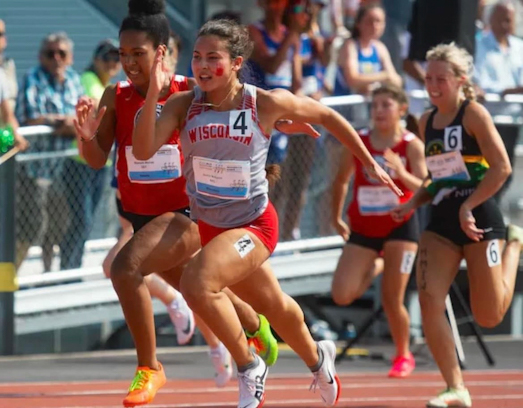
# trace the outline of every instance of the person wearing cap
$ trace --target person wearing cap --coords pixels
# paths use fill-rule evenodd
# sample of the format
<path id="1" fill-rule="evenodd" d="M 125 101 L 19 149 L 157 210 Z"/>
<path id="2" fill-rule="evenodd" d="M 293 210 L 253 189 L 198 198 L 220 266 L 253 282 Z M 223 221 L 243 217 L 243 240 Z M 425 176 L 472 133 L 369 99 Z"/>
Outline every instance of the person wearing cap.
<path id="1" fill-rule="evenodd" d="M 121 65 L 119 55 L 118 44 L 114 40 L 108 39 L 98 44 L 95 50 L 92 61 L 81 77 L 81 83 L 85 90 L 87 96 L 98 102 L 101 98 L 105 89 L 113 78 L 121 71 Z"/>
<path id="2" fill-rule="evenodd" d="M 66 185 L 66 195 L 71 217 L 69 225 L 60 246 L 62 248 L 60 268 L 64 270 L 80 268 L 82 264 L 84 245 L 89 236 L 95 212 L 101 199 L 105 184 L 107 180 L 108 168 L 113 165 L 109 161 L 105 168 L 98 170 L 92 169 L 82 157 L 81 144 L 76 139 L 74 145 L 79 148 L 79 154 L 65 162 L 63 174 Z M 118 75 L 121 69 L 119 54 L 118 43 L 110 38 L 100 42 L 95 49 L 92 60 L 87 68 L 80 77 L 80 81 L 85 91 L 85 95 L 98 103 L 102 96 L 105 89 L 114 77 Z"/>

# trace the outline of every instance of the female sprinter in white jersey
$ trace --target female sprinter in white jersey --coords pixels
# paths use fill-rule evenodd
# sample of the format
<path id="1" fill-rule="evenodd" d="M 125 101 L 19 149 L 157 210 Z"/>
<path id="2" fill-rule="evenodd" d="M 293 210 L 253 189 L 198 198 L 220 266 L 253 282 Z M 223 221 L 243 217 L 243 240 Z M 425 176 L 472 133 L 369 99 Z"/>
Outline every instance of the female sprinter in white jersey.
<path id="1" fill-rule="evenodd" d="M 352 153 L 346 149 L 333 187 L 332 212 L 334 226 L 347 242 L 334 274 L 331 291 L 334 302 L 339 305 L 348 305 L 365 293 L 370 285 L 378 269 L 383 269 L 382 290 L 382 304 L 389 323 L 390 330 L 397 352 L 388 376 L 397 378 L 409 376 L 416 366 L 413 355 L 409 352 L 410 324 L 408 313 L 404 305 L 404 295 L 416 256 L 419 236 L 419 226 L 417 215 L 414 211 L 400 223 L 392 219 L 390 211 L 401 202 L 406 202 L 421 185 L 427 174 L 423 152 L 423 143 L 416 135 L 403 128 L 401 120 L 408 110 L 407 96 L 401 88 L 393 85 L 383 85 L 372 92 L 371 116 L 373 127 L 360 132 L 362 140 L 377 161 L 381 163 L 405 194 L 400 199 L 384 186 L 377 185 L 375 181 L 368 177 L 360 163 L 354 160 Z M 349 227 L 341 217 L 350 179 L 353 174 L 352 197 L 347 212 Z M 382 268 L 375 268 L 379 256 L 383 257 Z M 415 119 L 409 118 L 411 124 L 416 125 Z"/>
<path id="2" fill-rule="evenodd" d="M 270 140 L 270 132 L 276 121 L 286 118 L 323 125 L 353 151 L 354 155 L 363 162 L 369 173 L 402 195 L 390 178 L 373 159 L 350 124 L 332 110 L 309 98 L 296 97 L 286 90 L 263 91 L 251 85 L 240 83 L 238 74 L 252 47 L 246 28 L 228 20 L 208 21 L 199 31 L 193 54 L 192 67 L 198 86 L 192 91 L 177 94 L 169 98 L 157 122 L 155 108 L 166 76 L 162 71 L 162 50 L 158 51 L 144 107 L 133 134 L 133 150 L 138 159 L 145 160 L 153 156 L 175 130 L 180 129 L 180 142 L 186 158 L 184 168 L 192 215 L 197 219 L 203 248 L 189 264 L 182 276 L 181 291 L 191 307 L 204 320 L 230 351 L 237 365 L 240 391 L 238 408 L 254 408 L 263 405 L 267 368 L 264 362 L 250 351 L 240 323 L 229 298 L 222 293 L 223 288 L 228 287 L 260 313 L 264 313 L 280 336 L 299 355 L 314 374 L 314 388 L 319 387 L 322 399 L 328 407 L 335 405 L 339 397 L 340 385 L 334 366 L 335 344 L 329 341 L 316 343 L 311 337 L 298 304 L 281 290 L 267 260 L 277 244 L 278 224 L 274 208 L 269 201 L 265 166 Z"/>
<path id="3" fill-rule="evenodd" d="M 470 395 L 464 384 L 462 374 L 457 360 L 451 329 L 445 316 L 445 300 L 463 257 L 466 261 L 472 312 L 477 323 L 485 327 L 493 327 L 500 323 L 512 301 L 523 236 L 521 229 L 511 225 L 506 229 L 502 215 L 493 197 L 511 173 L 511 166 L 502 140 L 487 110 L 475 101 L 473 88 L 469 79 L 473 69 L 472 57 L 464 50 L 452 44 L 436 46 L 427 53 L 426 87 L 431 101 L 435 108 L 425 113 L 420 119 L 420 134 L 425 143 L 426 163 L 431 176 L 410 200 L 393 211 L 393 215 L 399 220 L 425 202 L 432 201 L 430 221 L 420 240 L 416 271 L 425 337 L 448 388 L 427 403 L 427 407 L 472 407 Z"/>
<path id="4" fill-rule="evenodd" d="M 156 357 L 156 343 L 151 300 L 144 277 L 154 272 L 158 273 L 174 287 L 178 287 L 182 269 L 187 261 L 201 248 L 197 225 L 188 217 L 187 207 L 188 203 L 184 179 L 162 180 L 158 182 L 141 183 L 142 179 L 154 176 L 154 168 L 146 167 L 132 156 L 132 133 L 135 120 L 144 104 L 155 54 L 158 48 L 164 50 L 169 39 L 169 24 L 163 12 L 164 6 L 163 0 L 130 0 L 129 5 L 130 14 L 124 20 L 120 29 L 120 55 L 125 73 L 131 80 L 107 88 L 100 103 L 101 109 L 95 119 L 93 102 L 83 100 L 77 108 L 78 118 L 77 131 L 82 140 L 83 153 L 88 163 L 94 167 L 101 167 L 105 165 L 113 143 L 117 141 L 118 151 L 117 159 L 118 181 L 123 208 L 132 220 L 134 235 L 115 257 L 111 267 L 111 279 L 116 290 L 137 350 L 138 368 L 128 394 L 123 403 L 127 406 L 142 405 L 152 401 L 157 391 L 165 382 L 165 374 Z M 277 358 L 277 345 L 266 319 L 257 315 L 251 307 L 230 292 L 226 291 L 233 301 L 245 327 L 252 335 L 257 350 L 271 366 Z M 216 383 L 223 387 L 232 374 L 229 352 L 205 325 L 200 325 L 200 330 L 211 348 L 211 356 L 217 372 Z M 158 103 L 158 111 L 170 95 L 183 89 L 192 89 L 192 83 L 185 78 L 174 77 L 171 72 L 161 87 L 161 99 Z M 298 132 L 310 131 L 310 127 L 297 124 L 284 124 L 284 131 L 291 131 L 294 125 Z M 174 134 L 164 150 L 175 151 L 177 138 Z M 186 319 L 187 324 L 181 328 L 187 332 L 186 338 L 195 327 Z"/>

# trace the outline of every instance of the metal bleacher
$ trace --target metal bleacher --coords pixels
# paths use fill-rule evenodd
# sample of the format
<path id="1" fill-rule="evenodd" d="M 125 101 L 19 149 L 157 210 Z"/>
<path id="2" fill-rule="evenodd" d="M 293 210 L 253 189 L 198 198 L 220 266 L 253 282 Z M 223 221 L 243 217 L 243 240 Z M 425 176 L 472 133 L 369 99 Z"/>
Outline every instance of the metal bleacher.
<path id="1" fill-rule="evenodd" d="M 56 330 L 93 324 L 100 324 L 123 319 L 122 312 L 115 292 L 110 281 L 104 277 L 101 266 L 68 271 L 25 276 L 19 278 L 20 290 L 15 293 L 15 331 L 17 335 Z M 329 292 L 333 273 L 343 245 L 342 237 L 330 237 L 326 238 L 304 240 L 279 244 L 271 261 L 272 265 L 284 291 L 292 296 L 303 296 Z M 153 301 L 155 313 L 165 313 L 165 308 L 158 300 Z"/>

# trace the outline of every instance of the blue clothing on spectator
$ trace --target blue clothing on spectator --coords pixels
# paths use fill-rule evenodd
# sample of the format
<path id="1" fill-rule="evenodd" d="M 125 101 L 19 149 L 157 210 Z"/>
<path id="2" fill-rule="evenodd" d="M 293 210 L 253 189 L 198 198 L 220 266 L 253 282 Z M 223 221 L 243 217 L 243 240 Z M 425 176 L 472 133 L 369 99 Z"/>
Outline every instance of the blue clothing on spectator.
<path id="1" fill-rule="evenodd" d="M 358 66 L 358 72 L 362 74 L 369 74 L 381 72 L 383 70 L 383 66 L 380 60 L 377 48 L 374 43 L 371 47 L 371 53 L 368 55 L 364 55 L 358 41 L 356 41 Z M 346 81 L 342 68 L 338 66 L 336 77 L 334 91 L 334 96 L 347 95 L 352 93 Z"/>
<path id="2" fill-rule="evenodd" d="M 292 71 L 292 63 L 294 52 L 294 48 L 290 47 L 288 51 L 287 57 L 278 68 L 274 74 L 265 72 L 258 64 L 251 60 L 248 65 L 254 80 L 253 84 L 263 89 L 275 89 L 277 88 L 290 89 L 292 85 L 293 74 Z M 261 32 L 264 43 L 267 48 L 268 54 L 272 56 L 276 54 L 282 43 L 274 41 L 269 35 L 261 22 L 258 22 L 253 25 Z"/>
<path id="3" fill-rule="evenodd" d="M 480 36 L 476 44 L 475 67 L 474 78 L 479 87 L 488 93 L 502 93 L 505 89 L 515 88 L 523 86 L 523 40 L 513 36 L 509 36 L 508 41 L 509 47 L 502 49 L 492 32 L 488 32 Z M 488 102 L 484 104 L 492 115 L 509 115 L 517 118 L 521 113 L 521 105 L 501 102 L 493 104 Z"/>
<path id="4" fill-rule="evenodd" d="M 314 54 L 312 38 L 307 34 L 301 34 L 301 46 L 300 55 L 302 59 L 302 89 L 305 95 L 311 95 L 319 91 L 323 88 L 324 68 L 318 58 Z"/>
<path id="5" fill-rule="evenodd" d="M 500 93 L 506 89 L 523 86 L 523 40 L 511 35 L 508 39 L 509 45 L 506 49 L 502 49 L 492 32 L 488 32 L 480 36 L 476 45 L 475 66 L 476 70 L 474 76 L 476 81 L 482 89 L 488 92 Z"/>
<path id="6" fill-rule="evenodd" d="M 75 107 L 78 100 L 84 93 L 78 73 L 71 68 L 67 68 L 65 74 L 65 79 L 63 83 L 57 83 L 51 75 L 40 66 L 31 70 L 25 75 L 17 98 L 16 115 L 20 124 L 24 124 L 29 120 L 35 119 L 42 116 L 53 114 L 71 115 L 75 113 Z"/>
<path id="7" fill-rule="evenodd" d="M 244 71 L 250 76 L 250 83 L 263 89 L 272 89 L 281 88 L 290 90 L 293 78 L 292 63 L 294 52 L 294 48 L 288 48 L 287 57 L 278 68 L 274 74 L 269 73 L 264 71 L 256 62 L 249 60 Z M 267 162 L 270 164 L 279 164 L 285 159 L 287 151 L 288 141 L 287 135 L 277 131 L 273 131 L 269 149 Z M 262 35 L 264 43 L 267 48 L 269 55 L 275 55 L 281 45 L 281 42 L 277 42 L 272 39 L 267 32 L 262 22 L 258 22 L 253 25 L 259 30 Z"/>

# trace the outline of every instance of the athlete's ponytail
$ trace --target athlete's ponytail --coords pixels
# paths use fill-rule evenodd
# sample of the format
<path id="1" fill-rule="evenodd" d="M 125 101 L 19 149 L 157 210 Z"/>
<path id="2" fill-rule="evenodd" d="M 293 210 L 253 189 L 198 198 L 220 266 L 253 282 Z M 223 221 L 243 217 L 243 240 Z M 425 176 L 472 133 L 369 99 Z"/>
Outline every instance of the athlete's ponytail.
<path id="1" fill-rule="evenodd" d="M 129 10 L 129 15 L 123 21 L 120 28 L 120 34 L 125 31 L 138 31 L 145 32 L 153 44 L 155 48 L 162 44 L 167 45 L 169 40 L 170 30 L 169 23 L 165 13 L 165 0 L 129 0 L 128 6 Z"/>
<path id="2" fill-rule="evenodd" d="M 417 136 L 419 137 L 420 136 L 419 127 L 419 122 L 417 118 L 412 114 L 408 113 L 405 119 L 406 124 L 405 129 Z"/>
<path id="3" fill-rule="evenodd" d="M 270 188 L 274 187 L 276 183 L 280 180 L 281 176 L 281 169 L 279 165 L 275 164 L 271 164 L 266 166 L 265 171 L 266 169 L 266 179 L 268 180 L 269 184 L 269 188 Z"/>

